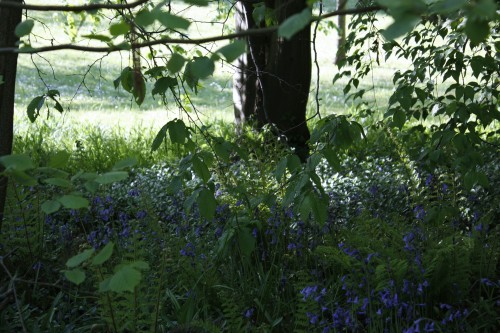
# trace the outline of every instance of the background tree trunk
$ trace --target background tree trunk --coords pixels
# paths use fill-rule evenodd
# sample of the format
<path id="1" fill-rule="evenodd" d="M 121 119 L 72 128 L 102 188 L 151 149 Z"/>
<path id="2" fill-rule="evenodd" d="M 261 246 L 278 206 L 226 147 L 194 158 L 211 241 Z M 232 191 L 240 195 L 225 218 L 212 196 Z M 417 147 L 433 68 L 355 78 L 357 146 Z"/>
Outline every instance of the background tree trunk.
<path id="1" fill-rule="evenodd" d="M 296 153 L 304 162 L 307 158 L 309 153 L 307 142 L 310 136 L 306 121 L 306 114 L 311 78 L 311 47 L 310 24 L 289 40 L 279 37 L 276 33 L 269 37 L 251 37 L 247 38 L 248 48 L 248 53 L 242 56 L 237 64 L 238 68 L 234 79 L 233 98 L 235 102 L 235 115 L 237 123 L 247 120 L 252 117 L 256 119 L 259 127 L 266 123 L 273 124 L 279 135 L 285 136 L 290 147 L 294 148 Z M 275 10 L 275 15 L 278 24 L 307 7 L 305 0 L 271 0 L 266 2 L 266 6 Z M 257 27 L 252 16 L 254 1 L 239 1 L 239 11 L 236 12 L 238 29 Z"/>
<path id="2" fill-rule="evenodd" d="M 236 71 L 233 78 L 233 96 L 235 119 L 237 126 L 250 122 L 258 128 L 264 125 L 267 121 L 263 112 L 262 93 L 258 76 L 257 68 L 262 68 L 265 64 L 265 57 L 268 38 L 264 36 L 251 36 L 246 38 L 248 48 L 248 52 L 239 57 L 236 63 Z M 248 29 L 253 29 L 258 27 L 253 18 L 252 14 L 256 1 L 248 0 L 243 1 L 238 1 L 235 6 L 235 18 L 236 30 L 240 31 Z"/>
<path id="3" fill-rule="evenodd" d="M 337 43 L 337 50 L 334 63 L 337 65 L 344 60 L 345 60 L 346 56 L 346 15 L 339 15 L 337 19 L 338 30 Z M 346 9 L 347 0 L 337 0 L 337 10 L 342 10 Z"/>
<path id="4" fill-rule="evenodd" d="M 0 54 L 0 72 L 3 82 L 0 86 L 0 156 L 11 154 L 12 150 L 13 134 L 14 101 L 15 93 L 15 86 L 18 54 Z M 16 9 L 0 8 L 0 47 L 15 47 L 18 40 L 14 33 L 15 28 L 22 18 L 22 9 Z M 2 225 L 7 193 L 7 179 L 4 177 L 0 177 L 0 232 Z M 22 0 L 14 0 L 15 2 L 22 3 Z"/>

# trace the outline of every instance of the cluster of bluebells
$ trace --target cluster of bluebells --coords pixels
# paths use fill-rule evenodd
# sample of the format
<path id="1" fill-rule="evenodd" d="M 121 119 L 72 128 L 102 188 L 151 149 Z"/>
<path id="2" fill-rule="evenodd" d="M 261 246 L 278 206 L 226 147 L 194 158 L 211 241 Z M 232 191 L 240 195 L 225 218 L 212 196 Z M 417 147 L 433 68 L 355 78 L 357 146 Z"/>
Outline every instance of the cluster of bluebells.
<path id="1" fill-rule="evenodd" d="M 421 274 L 414 274 L 400 282 L 391 279 L 384 288 L 376 287 L 378 283 L 374 279 L 375 271 L 387 258 L 382 258 L 376 253 L 370 253 L 365 256 L 359 250 L 344 243 L 339 243 L 338 248 L 352 261 L 352 269 L 350 274 L 343 276 L 340 280 L 340 294 L 338 287 L 327 288 L 316 285 L 307 286 L 301 290 L 302 300 L 309 302 L 311 310 L 306 313 L 310 324 L 323 332 L 336 332 L 340 331 L 355 332 L 372 327 L 387 329 L 394 326 L 397 322 L 410 323 L 419 330 L 422 321 L 422 332 L 431 332 L 434 327 L 434 322 L 423 323 L 422 319 L 418 322 L 419 314 L 425 312 L 425 301 L 426 293 L 429 283 L 425 280 L 420 280 Z M 391 269 L 383 266 L 388 275 L 391 276 Z M 409 245 L 413 242 L 409 240 Z"/>

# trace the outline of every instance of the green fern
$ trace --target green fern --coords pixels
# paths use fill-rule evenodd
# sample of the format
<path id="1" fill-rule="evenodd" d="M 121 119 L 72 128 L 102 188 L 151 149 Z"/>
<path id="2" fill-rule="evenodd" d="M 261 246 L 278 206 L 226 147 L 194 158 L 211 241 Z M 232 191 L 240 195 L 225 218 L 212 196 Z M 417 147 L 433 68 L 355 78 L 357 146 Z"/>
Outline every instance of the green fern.
<path id="1" fill-rule="evenodd" d="M 237 295 L 229 292 L 219 292 L 219 298 L 221 302 L 221 307 L 224 318 L 226 322 L 224 329 L 224 331 L 229 332 L 245 332 L 245 323 L 243 319 L 242 312 L 243 310 L 239 304 Z"/>

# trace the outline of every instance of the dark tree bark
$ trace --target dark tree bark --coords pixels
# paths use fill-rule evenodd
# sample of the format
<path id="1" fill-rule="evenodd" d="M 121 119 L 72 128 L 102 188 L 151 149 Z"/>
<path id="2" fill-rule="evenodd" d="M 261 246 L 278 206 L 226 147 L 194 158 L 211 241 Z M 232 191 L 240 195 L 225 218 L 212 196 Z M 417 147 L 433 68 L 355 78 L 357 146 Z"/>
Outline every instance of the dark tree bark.
<path id="1" fill-rule="evenodd" d="M 259 128 L 266 123 L 266 119 L 262 111 L 263 106 L 262 101 L 262 93 L 260 86 L 257 68 L 262 68 L 265 64 L 265 55 L 268 38 L 264 36 L 253 36 L 246 38 L 249 52 L 239 57 L 235 65 L 237 69 L 233 78 L 233 96 L 235 119 L 236 125 L 239 127 L 245 123 L 251 122 L 254 125 Z M 235 6 L 235 19 L 236 29 L 238 32 L 248 29 L 253 29 L 257 27 L 252 15 L 254 1 L 238 1 Z"/>
<path id="2" fill-rule="evenodd" d="M 302 161 L 306 160 L 309 154 L 309 148 L 307 142 L 310 136 L 306 121 L 306 111 L 311 79 L 311 47 L 310 24 L 287 41 L 275 33 L 269 37 L 251 37 L 247 39 L 249 52 L 243 56 L 239 66 L 239 70 L 235 75 L 234 97 L 236 120 L 248 119 L 241 116 L 254 115 L 259 125 L 266 124 L 273 124 L 278 134 L 286 137 L 288 145 L 293 148 Z M 267 0 L 266 6 L 273 9 L 278 25 L 291 16 L 304 10 L 307 6 L 305 0 Z M 240 20 L 240 29 L 256 27 L 252 17 L 253 1 L 239 1 L 240 5 L 244 10 L 239 12 Z"/>
<path id="3" fill-rule="evenodd" d="M 11 154 L 12 150 L 13 134 L 14 101 L 15 93 L 15 88 L 17 64 L 17 53 L 7 54 L 0 54 L 0 72 L 3 82 L 0 86 L 0 156 Z M 15 28 L 22 18 L 22 10 L 18 9 L 0 8 L 0 47 L 15 47 L 18 40 L 14 33 Z M 1 230 L 7 193 L 7 179 L 4 177 L 0 177 L 0 232 Z M 17 2 L 22 3 L 22 0 L 14 0 Z"/>
<path id="4" fill-rule="evenodd" d="M 338 28 L 337 46 L 337 50 L 334 63 L 337 65 L 341 62 L 345 60 L 346 56 L 346 15 L 340 15 L 337 20 Z M 346 9 L 347 0 L 337 0 L 337 10 L 342 10 Z"/>

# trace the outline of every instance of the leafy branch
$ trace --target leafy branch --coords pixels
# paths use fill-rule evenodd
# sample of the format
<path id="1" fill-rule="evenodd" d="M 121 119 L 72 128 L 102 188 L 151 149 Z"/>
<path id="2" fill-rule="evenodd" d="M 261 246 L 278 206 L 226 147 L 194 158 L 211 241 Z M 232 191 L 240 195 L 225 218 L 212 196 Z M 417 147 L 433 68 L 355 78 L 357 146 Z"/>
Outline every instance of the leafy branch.
<path id="1" fill-rule="evenodd" d="M 38 11 L 53 11 L 70 12 L 93 11 L 103 9 L 112 9 L 117 10 L 134 8 L 148 2 L 150 0 L 140 0 L 130 3 L 120 4 L 98 3 L 76 6 L 70 6 L 48 5 L 38 5 L 24 4 L 19 2 L 9 1 L 0 1 L 0 8 L 11 8 L 27 10 Z"/>
<path id="2" fill-rule="evenodd" d="M 70 44 L 65 44 L 37 47 L 36 48 L 28 47 L 19 48 L 13 47 L 8 47 L 0 48 L 0 54 L 5 53 L 25 53 L 29 54 L 40 53 L 62 50 L 73 50 L 100 53 L 108 53 L 133 49 L 131 50 L 158 45 L 177 44 L 203 44 L 226 40 L 231 40 L 251 36 L 266 35 L 276 32 L 280 26 L 265 27 L 267 28 L 251 29 L 230 34 L 193 39 L 177 38 L 162 38 L 150 41 L 139 43 L 124 43 L 117 45 L 99 47 Z M 365 7 L 334 11 L 320 16 L 311 18 L 310 22 L 320 21 L 335 16 L 361 14 L 381 10 L 384 8 L 380 6 Z"/>

